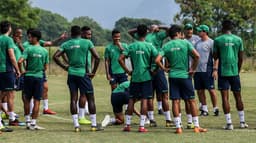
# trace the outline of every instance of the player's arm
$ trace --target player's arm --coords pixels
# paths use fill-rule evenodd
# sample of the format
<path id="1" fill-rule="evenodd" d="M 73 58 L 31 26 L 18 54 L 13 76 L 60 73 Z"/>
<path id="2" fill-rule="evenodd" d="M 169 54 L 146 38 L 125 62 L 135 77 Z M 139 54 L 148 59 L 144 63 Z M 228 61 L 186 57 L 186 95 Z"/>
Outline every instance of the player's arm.
<path id="1" fill-rule="evenodd" d="M 215 60 L 214 59 L 213 66 L 213 71 L 212 75 L 214 78 L 216 80 L 218 76 L 218 71 L 219 59 Z"/>
<path id="2" fill-rule="evenodd" d="M 92 77 L 94 76 L 98 68 L 100 62 L 100 58 L 98 53 L 95 48 L 91 48 L 90 51 L 92 55 L 95 60 L 94 61 L 94 66 L 92 72 L 93 76 Z"/>
<path id="3" fill-rule="evenodd" d="M 9 48 L 8 50 L 8 54 L 11 62 L 14 67 L 14 68 L 16 72 L 17 77 L 21 76 L 20 75 L 20 70 L 19 70 L 17 62 L 15 57 L 13 48 Z"/>
<path id="4" fill-rule="evenodd" d="M 54 53 L 53 58 L 56 64 L 66 71 L 68 71 L 69 65 L 65 65 L 65 64 L 61 62 L 60 58 L 64 53 L 64 51 L 63 51 L 58 50 Z"/>
<path id="5" fill-rule="evenodd" d="M 111 76 L 109 71 L 110 65 L 110 60 L 107 58 L 105 58 L 105 66 L 106 76 L 107 80 L 111 80 L 112 77 Z"/>
<path id="6" fill-rule="evenodd" d="M 243 51 L 239 51 L 238 56 L 238 71 L 240 72 L 242 66 L 243 60 Z"/>
<path id="7" fill-rule="evenodd" d="M 119 63 L 121 66 L 125 71 L 128 75 L 131 75 L 131 71 L 129 71 L 129 70 L 125 64 L 125 58 L 126 58 L 124 54 L 121 54 L 119 58 Z"/>
<path id="8" fill-rule="evenodd" d="M 168 26 L 163 25 L 159 25 L 158 27 L 159 29 L 167 31 L 169 28 Z"/>
<path id="9" fill-rule="evenodd" d="M 134 38 L 135 38 L 135 34 L 137 31 L 137 29 L 135 28 L 128 30 L 129 35 L 133 37 Z"/>
<path id="10" fill-rule="evenodd" d="M 21 73 L 22 74 L 26 72 L 22 70 L 25 68 L 23 68 L 23 64 L 25 60 L 22 56 L 18 61 L 18 66 Z"/>
<path id="11" fill-rule="evenodd" d="M 192 62 L 189 72 L 190 75 L 193 75 L 195 73 L 197 66 L 199 62 L 200 56 L 198 52 L 194 49 L 191 51 L 192 55 L 192 60 L 193 58 Z"/>
<path id="12" fill-rule="evenodd" d="M 54 45 L 64 39 L 68 37 L 67 36 L 66 32 L 65 32 L 60 35 L 61 36 L 56 39 L 52 41 L 45 41 L 44 43 L 44 47 L 46 47 Z"/>
<path id="13" fill-rule="evenodd" d="M 160 68 L 166 72 L 169 72 L 169 68 L 167 68 L 163 65 L 161 61 L 162 61 L 162 56 L 160 54 L 156 57 L 155 62 Z"/>

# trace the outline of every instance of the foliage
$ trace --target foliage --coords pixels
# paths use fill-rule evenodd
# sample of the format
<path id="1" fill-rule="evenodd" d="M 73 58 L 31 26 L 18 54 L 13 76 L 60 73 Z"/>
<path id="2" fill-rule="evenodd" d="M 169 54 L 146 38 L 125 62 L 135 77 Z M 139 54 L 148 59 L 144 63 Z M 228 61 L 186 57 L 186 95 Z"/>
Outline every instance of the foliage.
<path id="1" fill-rule="evenodd" d="M 128 30 L 134 28 L 135 28 L 140 24 L 150 25 L 155 24 L 159 25 L 162 24 L 161 22 L 157 20 L 153 20 L 144 18 L 139 19 L 133 18 L 124 17 L 120 19 L 115 23 L 115 29 L 117 29 L 121 31 L 122 38 L 122 42 L 123 41 L 127 43 L 131 42 L 132 41 L 132 37 L 128 34 Z"/>
<path id="2" fill-rule="evenodd" d="M 32 8 L 30 5 L 29 0 L 1 0 L 0 3 L 0 19 L 2 20 L 6 20 L 10 21 L 13 25 L 13 27 L 27 28 L 36 26 L 38 24 L 39 18 L 38 13 L 39 13 L 38 9 Z"/>
<path id="3" fill-rule="evenodd" d="M 57 38 L 59 36 L 65 31 L 68 31 L 69 29 L 69 24 L 68 20 L 64 17 L 58 14 L 54 13 L 51 12 L 46 10 L 40 9 L 39 10 L 40 12 L 39 17 L 40 15 L 40 20 L 38 25 L 38 29 L 42 31 L 42 35 L 43 39 L 48 40 L 53 40 Z"/>

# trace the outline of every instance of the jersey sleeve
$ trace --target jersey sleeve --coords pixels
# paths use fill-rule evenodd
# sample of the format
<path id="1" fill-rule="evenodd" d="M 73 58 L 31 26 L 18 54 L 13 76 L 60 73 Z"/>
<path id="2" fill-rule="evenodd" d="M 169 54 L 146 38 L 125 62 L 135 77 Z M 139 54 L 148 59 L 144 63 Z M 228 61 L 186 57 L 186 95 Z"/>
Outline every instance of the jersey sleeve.
<path id="1" fill-rule="evenodd" d="M 89 41 L 89 49 L 95 48 L 95 47 L 91 40 L 87 40 Z"/>
<path id="2" fill-rule="evenodd" d="M 105 59 L 109 59 L 109 50 L 108 45 L 105 49 L 104 53 L 104 57 Z"/>
<path id="3" fill-rule="evenodd" d="M 194 50 L 194 46 L 189 42 L 185 41 L 187 42 L 187 45 L 189 53 L 190 53 Z"/>
<path id="4" fill-rule="evenodd" d="M 240 38 L 239 42 L 240 40 L 239 45 L 239 51 L 244 51 L 244 48 L 242 39 Z"/>
<path id="5" fill-rule="evenodd" d="M 61 51 L 65 51 L 65 47 L 67 47 L 65 45 L 67 44 L 63 43 L 60 47 L 59 50 Z"/>
<path id="6" fill-rule="evenodd" d="M 30 49 L 26 48 L 23 52 L 22 56 L 21 57 L 25 59 L 27 59 L 28 55 L 28 50 Z"/>
<path id="7" fill-rule="evenodd" d="M 15 44 L 12 38 L 8 38 L 7 44 L 7 48 L 10 49 L 14 49 Z"/>
<path id="8" fill-rule="evenodd" d="M 39 40 L 39 42 L 40 46 L 44 47 L 45 41 L 43 40 Z"/>
<path id="9" fill-rule="evenodd" d="M 166 45 L 164 45 L 163 48 L 162 47 L 159 51 L 159 55 L 164 56 L 165 56 L 165 53 Z"/>
<path id="10" fill-rule="evenodd" d="M 126 48 L 128 49 L 126 49 L 121 53 L 124 54 L 125 56 L 129 56 L 131 45 L 130 45 Z"/>
<path id="11" fill-rule="evenodd" d="M 165 31 L 159 31 L 157 34 L 157 35 L 160 40 L 165 40 L 163 39 L 167 38 L 167 35 Z"/>
<path id="12" fill-rule="evenodd" d="M 152 56 L 154 57 L 158 56 L 158 52 L 159 53 L 157 49 L 152 45 L 151 47 L 152 49 Z"/>

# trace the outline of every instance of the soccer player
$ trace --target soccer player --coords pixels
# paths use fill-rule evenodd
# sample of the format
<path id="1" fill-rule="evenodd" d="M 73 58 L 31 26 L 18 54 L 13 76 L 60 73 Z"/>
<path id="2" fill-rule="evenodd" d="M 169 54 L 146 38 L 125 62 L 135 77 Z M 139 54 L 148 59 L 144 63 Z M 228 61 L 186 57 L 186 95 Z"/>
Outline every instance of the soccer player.
<path id="1" fill-rule="evenodd" d="M 115 86 L 116 88 L 116 84 L 119 84 L 128 80 L 127 77 L 127 76 L 124 70 L 120 65 L 118 61 L 120 55 L 126 48 L 127 50 L 127 45 L 126 43 L 122 43 L 120 42 L 121 38 L 121 32 L 115 29 L 112 32 L 112 40 L 113 42 L 106 46 L 105 53 L 104 51 L 105 65 L 106 77 L 109 82 L 111 86 L 111 88 L 113 91 Z"/>
<path id="2" fill-rule="evenodd" d="M 206 101 L 205 90 L 206 89 L 208 90 L 211 97 L 211 101 L 212 101 L 214 115 L 217 116 L 219 115 L 219 110 L 217 106 L 217 97 L 216 92 L 214 88 L 214 79 L 217 79 L 217 72 L 218 60 L 213 60 L 213 41 L 208 35 L 209 31 L 209 27 L 206 25 L 201 25 L 196 28 L 196 29 L 199 33 L 199 35 L 201 39 L 195 44 L 195 48 L 199 53 L 201 58 L 200 58 L 198 66 L 196 72 L 194 76 L 194 85 L 198 95 L 200 103 L 202 104 L 201 114 L 199 115 L 204 116 L 208 116 L 208 110 Z"/>
<path id="3" fill-rule="evenodd" d="M 7 95 L 8 101 L 9 121 L 9 125 L 18 126 L 20 122 L 16 119 L 14 111 L 14 91 L 15 79 L 20 76 L 20 72 L 18 68 L 17 62 L 15 58 L 14 49 L 15 44 L 14 43 L 12 39 L 9 35 L 10 34 L 12 30 L 10 22 L 6 21 L 2 21 L 0 24 L 0 30 L 2 34 L 0 37 L 0 80 L 0 92 L 1 90 L 0 101 L 2 102 L 3 97 Z"/>
<path id="4" fill-rule="evenodd" d="M 43 114 L 46 114 L 53 115 L 57 113 L 55 112 L 50 109 L 49 110 L 48 103 L 48 84 L 46 74 L 44 71 L 44 87 L 42 99 L 43 99 Z M 66 32 L 64 32 L 60 37 L 55 40 L 51 41 L 48 41 L 40 40 L 39 43 L 42 47 L 46 47 L 51 46 L 66 38 Z M 24 49 L 25 49 L 30 46 L 30 42 L 28 41 L 24 42 L 23 45 Z M 31 28 L 27 30 L 27 36 L 29 36 L 30 32 L 34 30 L 35 29 Z M 31 101 L 31 105 L 30 109 L 33 109 L 33 98 Z"/>
<path id="5" fill-rule="evenodd" d="M 152 99 L 152 80 L 150 68 L 151 64 L 151 60 L 155 58 L 158 54 L 158 52 L 155 47 L 151 44 L 145 41 L 145 38 L 147 34 L 148 29 L 146 25 L 139 25 L 137 28 L 138 40 L 130 45 L 129 46 L 127 50 L 123 51 L 123 54 L 120 55 L 119 62 L 120 64 L 126 72 L 127 73 L 132 76 L 131 77 L 130 92 L 130 97 L 128 105 L 128 110 L 126 116 L 126 124 L 123 130 L 124 131 L 131 131 L 130 127 L 132 115 L 134 107 L 134 104 L 136 99 L 140 99 L 141 103 L 141 112 L 139 132 L 147 132 L 147 130 L 144 126 L 147 112 L 147 105 L 148 99 Z M 133 71 L 129 71 L 126 65 L 125 64 L 125 58 L 129 56 L 131 58 L 131 62 L 133 66 Z"/>
<path id="6" fill-rule="evenodd" d="M 167 43 L 163 46 L 163 49 L 160 54 L 155 61 L 159 67 L 169 73 L 169 81 L 170 97 L 172 100 L 172 110 L 174 115 L 174 119 L 176 127 L 176 133 L 181 135 L 182 131 L 181 124 L 181 119 L 179 115 L 180 111 L 180 98 L 189 102 L 190 107 L 193 118 L 194 126 L 195 124 L 194 132 L 206 132 L 207 130 L 200 127 L 199 124 L 198 113 L 196 105 L 194 91 L 192 83 L 192 77 L 196 69 L 199 59 L 199 54 L 188 41 L 180 39 L 180 37 L 182 30 L 180 26 L 174 25 L 169 29 L 169 35 L 172 40 Z M 165 68 L 161 62 L 163 55 L 167 60 L 171 68 Z M 189 68 L 189 55 L 193 57 L 192 65 Z"/>
<path id="7" fill-rule="evenodd" d="M 240 128 L 247 128 L 248 126 L 245 122 L 244 112 L 244 108 L 242 99 L 241 94 L 241 86 L 239 73 L 242 65 L 243 59 L 243 53 L 244 49 L 242 39 L 239 37 L 231 33 L 231 30 L 232 32 L 234 26 L 232 21 L 228 20 L 224 20 L 222 23 L 222 29 L 223 35 L 220 36 L 214 39 L 214 59 L 219 61 L 218 71 L 218 88 L 220 91 L 222 98 L 222 105 L 226 120 L 226 125 L 224 128 L 227 130 L 233 130 L 232 119 L 231 119 L 229 99 L 229 90 L 230 86 L 232 91 L 236 102 L 236 106 L 240 120 Z"/>
<path id="8" fill-rule="evenodd" d="M 24 81 L 24 91 L 25 95 L 24 102 L 24 109 L 27 129 L 34 130 L 38 130 L 45 129 L 37 125 L 36 121 L 38 117 L 39 112 L 40 102 L 43 92 L 43 74 L 47 69 L 48 64 L 49 62 L 49 58 L 48 51 L 44 48 L 40 46 L 39 42 L 41 38 L 41 32 L 38 30 L 31 30 L 29 36 L 30 46 L 25 49 L 22 56 L 18 61 L 19 67 L 23 74 L 25 74 Z M 30 102 L 32 98 L 33 97 L 34 104 L 33 108 L 32 115 L 30 115 Z M 26 61 L 26 67 L 24 72 L 23 68 L 23 62 Z"/>
<path id="9" fill-rule="evenodd" d="M 91 124 L 91 121 L 86 119 L 85 116 L 85 114 L 89 114 L 88 107 L 88 103 L 86 97 L 87 96 L 80 96 L 79 99 L 79 124 Z M 91 40 L 92 36 L 92 32 L 90 27 L 86 26 L 85 26 L 81 28 L 81 38 L 82 38 L 86 39 Z M 91 73 L 92 65 L 92 64 L 94 61 L 94 60 L 91 55 L 91 52 L 88 52 L 87 59 L 87 71 L 85 72 L 90 73 Z M 80 105 L 85 105 L 84 107 L 80 107 Z"/>
<path id="10" fill-rule="evenodd" d="M 78 26 L 71 26 L 71 39 L 62 44 L 60 48 L 56 52 L 54 55 L 54 61 L 62 68 L 68 72 L 68 80 L 67 82 L 69 87 L 71 99 L 70 102 L 70 109 L 72 116 L 75 129 L 75 132 L 81 132 L 80 126 L 78 120 L 77 108 L 78 94 L 78 89 L 80 92 L 80 96 L 85 96 L 88 102 L 91 122 L 91 131 L 98 131 L 103 129 L 97 126 L 96 119 L 96 109 L 94 97 L 94 93 L 93 86 L 91 80 L 94 77 L 99 64 L 100 59 L 98 54 L 95 49 L 94 46 L 90 40 L 84 39 L 81 38 L 81 28 Z M 87 52 L 91 52 L 95 60 L 94 65 L 94 69 L 93 67 L 92 73 L 86 73 L 86 69 L 87 67 L 86 63 L 87 59 Z M 68 66 L 61 62 L 60 58 L 64 53 L 67 55 L 68 61 Z M 82 105 L 79 107 L 83 107 L 86 105 Z"/>

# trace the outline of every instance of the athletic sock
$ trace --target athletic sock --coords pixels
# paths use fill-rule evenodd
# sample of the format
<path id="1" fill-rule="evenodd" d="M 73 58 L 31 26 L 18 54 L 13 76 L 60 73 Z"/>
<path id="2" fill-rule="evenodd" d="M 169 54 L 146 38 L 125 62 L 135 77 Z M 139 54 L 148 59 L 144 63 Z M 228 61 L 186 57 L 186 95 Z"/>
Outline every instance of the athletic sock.
<path id="1" fill-rule="evenodd" d="M 32 119 L 31 121 L 31 125 L 36 125 L 36 119 Z"/>
<path id="2" fill-rule="evenodd" d="M 79 108 L 79 119 L 86 117 L 85 116 L 85 108 Z"/>
<path id="3" fill-rule="evenodd" d="M 193 119 L 191 114 L 187 114 L 187 121 L 188 123 L 192 123 L 193 121 Z"/>
<path id="4" fill-rule="evenodd" d="M 148 112 L 148 116 L 149 120 L 154 120 L 154 111 L 148 111 L 147 114 Z"/>
<path id="5" fill-rule="evenodd" d="M 232 124 L 231 114 L 229 113 L 227 114 L 225 114 L 225 116 L 227 124 Z"/>
<path id="6" fill-rule="evenodd" d="M 207 105 L 202 105 L 202 109 L 203 111 L 208 112 L 208 108 Z"/>
<path id="7" fill-rule="evenodd" d="M 7 102 L 5 102 L 1 104 L 3 105 L 2 106 L 5 111 L 8 111 L 8 106 Z"/>
<path id="8" fill-rule="evenodd" d="M 26 122 L 31 122 L 31 116 L 29 115 L 25 115 L 25 118 Z"/>
<path id="9" fill-rule="evenodd" d="M 111 124 L 115 124 L 116 123 L 116 119 L 115 118 L 111 118 L 110 120 Z"/>
<path id="10" fill-rule="evenodd" d="M 167 120 L 171 121 L 172 120 L 170 115 L 170 111 L 169 110 L 165 112 L 164 113 L 166 121 Z"/>
<path id="11" fill-rule="evenodd" d="M 15 119 L 15 113 L 13 112 L 9 112 L 9 119 L 12 121 L 16 120 Z"/>
<path id="12" fill-rule="evenodd" d="M 238 115 L 239 115 L 240 122 L 245 122 L 244 111 L 238 111 Z"/>
<path id="13" fill-rule="evenodd" d="M 72 116 L 74 127 L 79 127 L 80 126 L 78 120 L 78 115 L 77 114 L 73 114 Z"/>
<path id="14" fill-rule="evenodd" d="M 126 122 L 125 120 L 126 124 L 126 125 L 130 125 L 131 123 L 132 117 L 133 116 L 129 115 L 124 116 L 126 117 Z"/>
<path id="15" fill-rule="evenodd" d="M 30 114 L 32 114 L 34 105 L 34 101 L 33 97 L 30 101 Z"/>
<path id="16" fill-rule="evenodd" d="M 85 107 L 85 114 L 89 114 L 88 103 L 86 100 Z"/>
<path id="17" fill-rule="evenodd" d="M 158 110 L 161 110 L 162 108 L 162 101 L 159 101 L 157 102 L 158 106 Z"/>
<path id="18" fill-rule="evenodd" d="M 198 116 L 194 116 L 196 117 L 192 117 L 193 121 L 195 127 L 199 127 L 199 121 Z"/>
<path id="19" fill-rule="evenodd" d="M 97 114 L 90 114 L 91 124 L 93 126 L 97 126 L 96 115 Z"/>
<path id="20" fill-rule="evenodd" d="M 48 99 L 44 99 L 43 102 L 43 108 L 44 110 L 48 110 Z"/>
<path id="21" fill-rule="evenodd" d="M 144 127 L 145 123 L 146 115 L 141 115 L 140 118 L 140 127 Z"/>
<path id="22" fill-rule="evenodd" d="M 174 122 L 176 126 L 176 128 L 181 128 L 181 121 L 180 123 L 181 120 L 180 119 L 182 118 L 178 117 L 174 117 Z"/>

